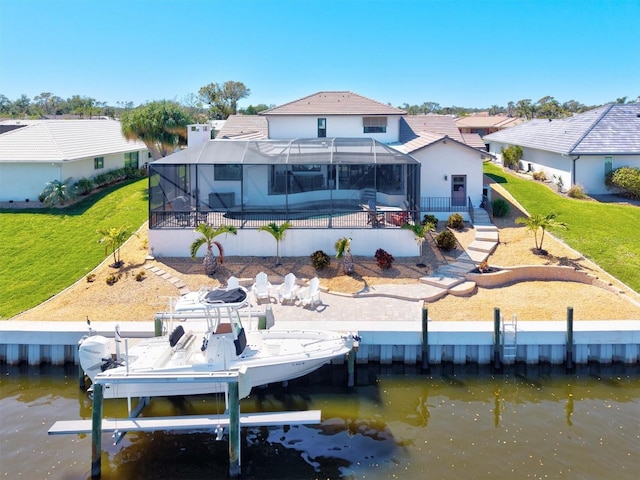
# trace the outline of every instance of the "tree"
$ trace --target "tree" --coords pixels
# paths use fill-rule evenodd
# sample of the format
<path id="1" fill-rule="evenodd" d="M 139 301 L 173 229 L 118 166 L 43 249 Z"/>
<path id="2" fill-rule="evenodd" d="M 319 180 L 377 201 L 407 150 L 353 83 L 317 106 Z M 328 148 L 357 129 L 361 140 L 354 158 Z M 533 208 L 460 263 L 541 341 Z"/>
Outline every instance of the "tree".
<path id="1" fill-rule="evenodd" d="M 121 123 L 122 133 L 129 140 L 140 140 L 144 142 L 155 160 L 172 153 L 179 147 L 187 144 L 187 125 L 194 123 L 190 115 L 177 102 L 167 101 L 157 101 L 148 103 L 133 110 L 122 112 Z"/>
<path id="2" fill-rule="evenodd" d="M 54 180 L 47 183 L 41 195 L 43 205 L 46 206 L 64 205 L 65 202 L 72 199 L 76 196 L 72 185 L 71 184 L 72 178 L 70 177 L 63 182 L 59 180 Z"/>
<path id="3" fill-rule="evenodd" d="M 225 119 L 237 113 L 237 104 L 238 100 L 248 97 L 251 92 L 243 83 L 234 81 L 228 81 L 221 85 L 217 83 L 211 83 L 200 88 L 198 93 L 203 102 L 209 105 L 211 114 L 214 118 Z"/>
<path id="4" fill-rule="evenodd" d="M 103 237 L 97 242 L 105 245 L 105 254 L 110 250 L 112 251 L 114 262 L 111 266 L 118 269 L 123 263 L 120 258 L 120 253 L 119 249 L 130 236 L 129 227 L 127 226 L 121 226 L 119 227 L 111 227 L 107 229 L 98 229 L 97 233 Z"/>
<path id="5" fill-rule="evenodd" d="M 219 258 L 220 265 L 224 262 L 224 253 L 222 245 L 213 239 L 222 234 L 228 234 L 237 235 L 237 227 L 228 225 L 220 225 L 215 231 L 212 226 L 202 222 L 194 231 L 202 235 L 194 240 L 190 247 L 190 252 L 191 256 L 195 261 L 198 251 L 202 245 L 207 245 L 207 250 L 203 259 L 203 266 L 204 270 L 207 275 L 212 275 L 216 272 Z M 215 244 L 219 252 L 219 257 L 217 260 L 213 253 L 212 247 Z"/>
<path id="6" fill-rule="evenodd" d="M 287 230 L 293 226 L 288 221 L 279 226 L 274 222 L 262 226 L 257 229 L 260 231 L 264 231 L 269 233 L 273 236 L 276 241 L 277 247 L 276 257 L 276 261 L 275 265 L 277 266 L 281 265 L 280 260 L 279 250 L 279 246 L 280 242 L 284 239 L 286 230 Z"/>
<path id="7" fill-rule="evenodd" d="M 421 223 L 405 223 L 400 227 L 403 229 L 412 231 L 414 235 L 419 248 L 419 255 L 422 256 L 422 245 L 425 239 L 427 234 L 435 229 L 435 225 L 431 222 Z M 424 262 L 422 262 L 416 265 L 422 269 L 426 266 Z"/>
<path id="8" fill-rule="evenodd" d="M 344 273 L 348 275 L 352 273 L 354 269 L 354 264 L 353 259 L 350 248 L 351 238 L 343 237 L 336 241 L 335 246 L 336 252 L 336 259 L 342 259 Z"/>
<path id="9" fill-rule="evenodd" d="M 555 220 L 557 215 L 553 212 L 546 215 L 539 214 L 535 214 L 529 217 L 519 217 L 515 220 L 517 224 L 524 224 L 528 229 L 534 233 L 536 251 L 546 254 L 542 247 L 546 230 L 556 228 L 568 229 L 566 222 L 559 222 Z M 542 234 L 540 239 L 540 243 L 538 245 L 538 231 L 542 229 Z"/>
<path id="10" fill-rule="evenodd" d="M 275 107 L 275 105 L 257 104 L 259 105 L 250 105 L 244 109 L 240 109 L 239 108 L 238 113 L 244 115 L 256 115 L 261 112 L 269 109 Z"/>

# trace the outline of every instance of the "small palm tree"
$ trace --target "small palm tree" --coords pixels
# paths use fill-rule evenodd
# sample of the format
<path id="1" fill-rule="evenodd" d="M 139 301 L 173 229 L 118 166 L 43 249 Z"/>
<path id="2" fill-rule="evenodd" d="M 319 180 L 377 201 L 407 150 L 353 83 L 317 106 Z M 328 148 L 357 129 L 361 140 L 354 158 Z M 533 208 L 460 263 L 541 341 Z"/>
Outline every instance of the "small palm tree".
<path id="1" fill-rule="evenodd" d="M 201 246 L 206 245 L 207 250 L 203 259 L 203 267 L 206 275 L 212 275 L 217 271 L 218 261 L 213 253 L 212 246 L 216 245 L 219 252 L 219 262 L 223 265 L 224 257 L 223 247 L 218 241 L 214 241 L 214 238 L 222 234 L 230 234 L 237 235 L 237 229 L 235 226 L 221 225 L 216 229 L 206 223 L 202 223 L 193 231 L 202 235 L 194 240 L 190 247 L 190 252 L 191 256 L 195 261 L 197 253 Z"/>
<path id="2" fill-rule="evenodd" d="M 419 255 L 422 256 L 422 245 L 426 238 L 427 234 L 435 229 L 435 225 L 429 221 L 425 223 L 405 223 L 400 227 L 403 229 L 412 231 L 418 244 L 419 248 Z M 425 263 L 422 262 L 416 265 L 421 268 L 426 267 Z"/>
<path id="3" fill-rule="evenodd" d="M 276 261 L 275 266 L 280 266 L 279 243 L 284 239 L 286 230 L 287 230 L 293 226 L 288 220 L 279 226 L 274 222 L 267 224 L 269 225 L 264 225 L 258 228 L 259 231 L 264 231 L 269 233 L 273 236 L 276 241 L 277 247 L 276 257 Z"/>
<path id="4" fill-rule="evenodd" d="M 42 197 L 42 202 L 44 206 L 54 206 L 58 204 L 63 205 L 67 201 L 75 198 L 75 192 L 73 187 L 71 184 L 72 178 L 70 177 L 63 182 L 56 180 L 47 183 L 41 195 Z"/>
<path id="5" fill-rule="evenodd" d="M 111 266 L 115 268 L 121 267 L 123 263 L 120 258 L 120 253 L 119 249 L 130 236 L 129 226 L 122 226 L 120 227 L 112 227 L 105 229 L 98 229 L 97 233 L 103 237 L 97 242 L 105 245 L 105 255 L 110 249 L 113 255 L 114 262 Z"/>
<path id="6" fill-rule="evenodd" d="M 337 259 L 342 259 L 343 267 L 345 274 L 349 275 L 353 272 L 354 268 L 354 264 L 353 259 L 350 248 L 351 238 L 343 237 L 335 242 L 336 256 Z"/>
<path id="7" fill-rule="evenodd" d="M 528 230 L 532 231 L 534 234 L 536 250 L 541 253 L 545 253 L 542 247 L 546 230 L 556 228 L 568 229 L 566 222 L 557 222 L 555 219 L 557 215 L 553 212 L 546 215 L 539 214 L 535 214 L 529 217 L 518 217 L 515 222 L 518 224 L 523 224 L 527 226 Z M 538 232 L 541 228 L 542 232 L 539 244 L 538 241 Z"/>

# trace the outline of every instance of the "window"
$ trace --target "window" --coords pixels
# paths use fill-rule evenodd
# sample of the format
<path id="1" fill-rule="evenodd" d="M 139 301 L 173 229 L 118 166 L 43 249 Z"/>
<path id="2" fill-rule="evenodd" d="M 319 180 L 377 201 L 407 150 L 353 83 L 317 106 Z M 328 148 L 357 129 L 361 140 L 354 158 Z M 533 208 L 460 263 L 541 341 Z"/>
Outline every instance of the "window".
<path id="1" fill-rule="evenodd" d="M 613 169 L 613 157 L 609 156 L 606 156 L 604 160 L 605 160 L 605 176 L 607 176 Z"/>
<path id="2" fill-rule="evenodd" d="M 363 133 L 386 133 L 387 121 L 387 117 L 363 117 Z"/>
<path id="3" fill-rule="evenodd" d="M 317 120 L 317 124 L 318 138 L 325 138 L 326 136 L 326 118 L 318 118 Z"/>
<path id="4" fill-rule="evenodd" d="M 104 157 L 98 157 L 94 158 L 94 168 L 95 170 L 104 168 Z"/>
<path id="5" fill-rule="evenodd" d="M 127 167 L 135 169 L 139 168 L 139 156 L 137 151 L 135 152 L 126 152 L 124 155 L 124 167 L 127 168 Z"/>
<path id="6" fill-rule="evenodd" d="M 242 166 L 237 164 L 229 164 L 225 165 L 214 165 L 214 179 L 224 181 L 237 181 L 241 180 Z"/>

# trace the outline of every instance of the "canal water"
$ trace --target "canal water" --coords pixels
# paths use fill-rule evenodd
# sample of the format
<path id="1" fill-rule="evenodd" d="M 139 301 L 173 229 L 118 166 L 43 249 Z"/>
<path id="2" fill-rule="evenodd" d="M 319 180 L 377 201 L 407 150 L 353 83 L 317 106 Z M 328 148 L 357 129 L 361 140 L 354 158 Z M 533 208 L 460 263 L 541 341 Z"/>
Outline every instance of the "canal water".
<path id="1" fill-rule="evenodd" d="M 255 392 L 241 403 L 242 412 L 318 409 L 322 411 L 322 425 L 242 429 L 242 478 L 253 479 L 526 479 L 596 479 L 637 480 L 640 469 L 640 373 L 637 368 L 584 366 L 571 376 L 550 367 L 513 367 L 497 377 L 477 366 L 448 366 L 433 369 L 428 376 L 411 367 L 395 366 L 386 368 L 358 366 L 356 386 L 347 390 L 345 368 L 327 367 L 305 378 Z M 89 435 L 47 436 L 47 432 L 56 420 L 91 419 L 91 400 L 78 388 L 77 367 L 1 367 L 0 372 L 0 479 L 90 479 L 91 440 Z M 208 432 L 170 433 L 128 433 L 120 444 L 114 445 L 110 434 L 103 434 L 102 479 L 205 479 L 228 478 L 228 444 Z M 223 400 L 215 396 L 154 398 L 145 416 L 166 415 L 213 414 L 223 410 Z M 105 417 L 126 416 L 127 400 L 107 400 L 104 409 Z"/>

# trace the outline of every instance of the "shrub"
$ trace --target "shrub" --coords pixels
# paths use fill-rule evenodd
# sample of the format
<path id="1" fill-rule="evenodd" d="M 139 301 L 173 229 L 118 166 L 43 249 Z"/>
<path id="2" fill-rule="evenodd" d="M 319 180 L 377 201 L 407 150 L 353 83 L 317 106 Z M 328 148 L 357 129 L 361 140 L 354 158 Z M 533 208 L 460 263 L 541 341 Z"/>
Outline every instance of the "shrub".
<path id="1" fill-rule="evenodd" d="M 464 225 L 464 221 L 462 216 L 458 213 L 455 213 L 450 215 L 447 221 L 446 226 L 450 228 L 457 229 L 462 229 Z"/>
<path id="2" fill-rule="evenodd" d="M 547 180 L 547 177 L 545 172 L 541 170 L 542 171 L 537 171 L 533 172 L 532 177 L 533 175 L 533 179 L 538 181 L 543 182 Z"/>
<path id="3" fill-rule="evenodd" d="M 79 179 L 74 185 L 75 190 L 76 194 L 81 195 L 87 195 L 93 191 L 94 185 L 90 179 L 84 178 Z"/>
<path id="4" fill-rule="evenodd" d="M 556 185 L 559 193 L 564 191 L 564 184 L 562 176 L 559 176 L 553 175 L 554 182 Z"/>
<path id="5" fill-rule="evenodd" d="M 139 282 L 145 279 L 146 277 L 146 272 L 143 270 L 142 270 L 135 275 L 135 280 Z"/>
<path id="6" fill-rule="evenodd" d="M 112 285 L 116 283 L 118 280 L 119 279 L 117 275 L 111 274 L 113 275 L 109 275 L 105 280 L 108 285 Z"/>
<path id="7" fill-rule="evenodd" d="M 496 217 L 504 217 L 509 213 L 510 207 L 508 202 L 501 198 L 497 198 L 491 202 L 493 215 Z"/>
<path id="8" fill-rule="evenodd" d="M 517 146 L 511 146 L 505 149 L 504 146 L 501 150 L 503 166 L 517 171 L 520 166 L 520 161 L 523 157 L 523 153 L 522 148 L 516 145 Z"/>
<path id="9" fill-rule="evenodd" d="M 94 282 L 96 278 L 96 274 L 95 273 L 91 273 L 86 276 L 86 281 L 89 283 Z"/>
<path id="10" fill-rule="evenodd" d="M 430 223 L 436 227 L 437 227 L 438 221 L 437 217 L 433 215 L 427 214 L 425 214 L 422 221 L 422 225 L 427 225 L 425 224 Z"/>
<path id="11" fill-rule="evenodd" d="M 579 199 L 585 199 L 586 195 L 584 189 L 581 185 L 575 184 L 569 188 L 567 192 L 567 195 L 572 198 Z"/>
<path id="12" fill-rule="evenodd" d="M 374 255 L 378 265 L 382 269 L 390 269 L 395 259 L 391 254 L 387 252 L 383 249 L 378 249 Z"/>
<path id="13" fill-rule="evenodd" d="M 640 167 L 621 167 L 621 168 L 614 170 L 608 174 L 605 180 L 607 187 L 620 189 L 623 195 L 633 198 L 640 198 Z"/>
<path id="14" fill-rule="evenodd" d="M 310 255 L 312 266 L 317 270 L 322 270 L 330 265 L 330 256 L 321 250 L 319 250 Z"/>
<path id="15" fill-rule="evenodd" d="M 449 251 L 455 248 L 457 244 L 456 236 L 450 230 L 445 230 L 440 233 L 436 238 L 436 244 L 441 250 Z"/>

